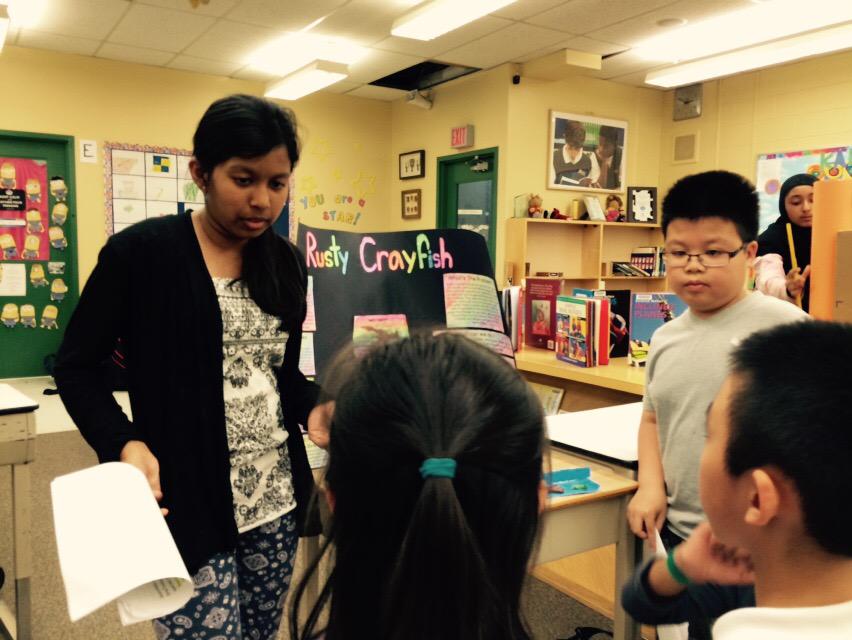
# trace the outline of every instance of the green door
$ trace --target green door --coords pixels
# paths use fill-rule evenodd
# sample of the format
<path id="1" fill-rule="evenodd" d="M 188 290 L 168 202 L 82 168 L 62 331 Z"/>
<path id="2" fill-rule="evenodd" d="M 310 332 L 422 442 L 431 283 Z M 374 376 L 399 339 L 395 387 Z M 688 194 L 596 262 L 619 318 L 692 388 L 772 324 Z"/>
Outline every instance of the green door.
<path id="1" fill-rule="evenodd" d="M 77 245 L 74 165 L 73 161 L 74 139 L 70 137 L 7 131 L 0 131 L 0 378 L 47 375 L 46 363 L 51 361 L 61 342 L 64 328 L 78 299 Z"/>
<path id="2" fill-rule="evenodd" d="M 491 148 L 478 151 L 438 158 L 438 203 L 437 222 L 438 228 L 453 228 L 468 229 L 485 237 L 493 268 L 495 259 L 496 235 L 497 167 L 498 159 L 498 148 Z"/>

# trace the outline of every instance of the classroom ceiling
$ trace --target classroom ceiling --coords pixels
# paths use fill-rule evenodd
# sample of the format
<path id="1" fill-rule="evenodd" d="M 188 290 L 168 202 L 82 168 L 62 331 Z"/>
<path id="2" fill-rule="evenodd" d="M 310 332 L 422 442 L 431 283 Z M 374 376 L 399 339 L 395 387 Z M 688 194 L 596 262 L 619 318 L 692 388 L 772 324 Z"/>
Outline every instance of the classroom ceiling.
<path id="1" fill-rule="evenodd" d="M 274 77 L 247 67 L 246 57 L 260 45 L 287 32 L 298 31 L 323 18 L 310 32 L 347 38 L 368 48 L 368 55 L 350 67 L 349 77 L 325 90 L 386 101 L 402 97 L 403 91 L 368 85 L 372 81 L 428 59 L 486 69 L 506 63 L 527 63 L 531 73 L 544 77 L 558 78 L 564 66 L 553 54 L 565 48 L 604 55 L 602 69 L 585 74 L 640 86 L 647 71 L 660 65 L 635 58 L 629 49 L 639 41 L 670 28 L 657 23 L 678 18 L 692 22 L 751 4 L 753 0 L 521 0 L 434 40 L 424 42 L 390 36 L 392 22 L 420 3 L 416 0 L 210 0 L 206 3 L 189 0 L 47 0 L 47 12 L 34 28 L 13 28 L 8 37 L 8 44 L 244 79 L 267 81 Z"/>

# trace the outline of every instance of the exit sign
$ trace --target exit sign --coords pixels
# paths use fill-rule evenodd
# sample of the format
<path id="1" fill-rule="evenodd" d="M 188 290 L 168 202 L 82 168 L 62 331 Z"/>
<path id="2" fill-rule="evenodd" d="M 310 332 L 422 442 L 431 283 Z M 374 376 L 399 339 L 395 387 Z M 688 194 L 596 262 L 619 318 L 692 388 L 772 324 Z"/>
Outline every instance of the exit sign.
<path id="1" fill-rule="evenodd" d="M 458 127 L 451 129 L 451 148 L 461 148 L 473 146 L 474 142 L 474 125 L 465 125 L 467 126 Z"/>

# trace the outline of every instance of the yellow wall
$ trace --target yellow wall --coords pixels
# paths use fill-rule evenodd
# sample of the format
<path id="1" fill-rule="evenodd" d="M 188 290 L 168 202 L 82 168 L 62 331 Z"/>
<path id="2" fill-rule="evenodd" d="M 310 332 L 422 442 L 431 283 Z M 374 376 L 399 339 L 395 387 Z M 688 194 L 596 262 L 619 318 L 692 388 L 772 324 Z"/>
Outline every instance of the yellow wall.
<path id="1" fill-rule="evenodd" d="M 80 56 L 8 46 L 0 57 L 0 74 L 6 86 L 22 88 L 26 102 L 5 102 L 1 125 L 3 129 L 67 135 L 85 139 L 164 146 L 191 149 L 191 138 L 198 120 L 210 102 L 225 95 L 240 92 L 262 95 L 263 86 L 259 83 Z M 303 159 L 296 171 L 296 212 L 308 225 L 373 230 L 384 228 L 389 189 L 387 177 L 390 164 L 388 149 L 390 105 L 382 102 L 329 94 L 317 94 L 293 104 L 302 129 L 304 144 Z M 76 163 L 80 286 L 94 267 L 98 251 L 105 240 L 104 172 L 101 153 L 97 164 Z M 354 214 L 362 212 L 356 227 L 349 224 L 334 225 L 323 221 L 324 206 L 303 207 L 299 199 L 305 195 L 325 194 L 325 205 Z M 354 203 L 341 206 L 334 204 L 335 194 L 354 195 Z M 359 198 L 365 199 L 364 207 L 357 207 Z"/>
<path id="2" fill-rule="evenodd" d="M 754 181 L 756 170 L 756 159 L 759 154 L 839 146 L 852 144 L 852 76 L 847 72 L 852 65 L 852 52 L 845 52 L 704 83 L 703 114 L 699 118 L 677 122 L 671 120 L 673 92 L 666 92 L 663 103 L 662 159 L 660 165 L 660 186 L 664 191 L 680 177 L 700 171 L 717 168 L 736 171 Z M 699 159 L 698 163 L 676 164 L 672 162 L 673 136 L 693 132 L 699 133 Z"/>

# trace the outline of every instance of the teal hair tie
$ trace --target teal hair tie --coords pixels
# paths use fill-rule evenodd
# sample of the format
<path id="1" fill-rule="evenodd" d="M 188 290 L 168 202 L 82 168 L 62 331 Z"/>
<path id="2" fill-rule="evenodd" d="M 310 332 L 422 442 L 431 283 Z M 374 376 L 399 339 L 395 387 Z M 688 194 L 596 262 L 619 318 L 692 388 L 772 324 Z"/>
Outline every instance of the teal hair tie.
<path id="1" fill-rule="evenodd" d="M 448 478 L 453 479 L 455 476 L 457 464 L 455 460 L 451 458 L 426 458 L 423 462 L 419 470 L 423 479 L 431 477 Z"/>

